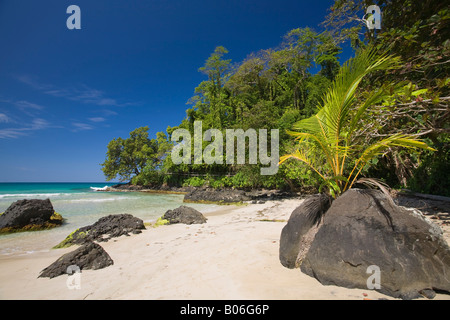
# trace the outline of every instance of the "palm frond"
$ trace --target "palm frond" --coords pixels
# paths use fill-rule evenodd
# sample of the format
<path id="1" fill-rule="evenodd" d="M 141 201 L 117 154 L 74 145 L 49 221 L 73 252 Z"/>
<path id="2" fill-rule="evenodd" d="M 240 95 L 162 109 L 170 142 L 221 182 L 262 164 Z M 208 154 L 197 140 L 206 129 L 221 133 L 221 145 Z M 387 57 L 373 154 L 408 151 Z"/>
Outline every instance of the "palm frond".
<path id="1" fill-rule="evenodd" d="M 312 159 L 309 158 L 303 151 L 297 150 L 294 153 L 285 155 L 281 157 L 280 158 L 279 165 L 280 165 L 287 160 L 291 158 L 304 162 L 307 165 L 317 173 L 318 173 L 321 178 L 325 180 L 325 178 L 316 168 L 313 163 Z"/>
<path id="2" fill-rule="evenodd" d="M 366 50 L 358 53 L 355 57 L 344 64 L 329 91 L 326 95 L 324 101 L 324 113 L 326 114 L 328 129 L 331 137 L 339 138 L 342 128 L 347 126 L 351 109 L 354 104 L 356 97 L 356 91 L 363 78 L 368 74 L 376 70 L 385 70 L 395 68 L 399 65 L 399 59 L 388 55 L 377 56 L 376 51 L 372 50 Z M 364 104 L 360 114 L 361 114 L 375 101 L 381 97 L 381 93 L 377 95 L 373 95 L 371 100 Z"/>
<path id="3" fill-rule="evenodd" d="M 356 56 L 348 61 L 340 68 L 339 72 L 331 86 L 323 98 L 323 104 L 316 115 L 299 121 L 292 126 L 295 131 L 287 132 L 298 140 L 299 148 L 296 152 L 281 157 L 280 164 L 290 158 L 294 158 L 305 163 L 320 175 L 332 192 L 337 196 L 352 186 L 363 168 L 369 161 L 394 147 L 419 148 L 429 150 L 434 150 L 425 143 L 412 135 L 396 134 L 373 143 L 365 141 L 362 145 L 358 144 L 359 137 L 363 124 L 363 115 L 374 105 L 382 102 L 392 95 L 392 90 L 396 91 L 400 84 L 390 87 L 388 91 L 383 88 L 368 92 L 361 103 L 356 91 L 363 78 L 373 71 L 394 69 L 400 67 L 400 58 L 385 54 L 379 54 L 374 50 L 360 50 Z M 344 173 L 348 168 L 350 160 L 353 164 L 350 174 Z M 343 180 L 337 177 L 348 177 Z"/>
<path id="4" fill-rule="evenodd" d="M 386 138 L 376 142 L 366 148 L 361 155 L 357 161 L 357 162 L 366 163 L 375 157 L 381 154 L 388 149 L 394 147 L 402 147 L 415 149 L 419 148 L 424 150 L 437 151 L 430 147 L 424 142 L 418 139 L 411 135 L 403 134 L 395 134 Z"/>
<path id="5" fill-rule="evenodd" d="M 325 119 L 323 110 L 319 110 L 317 114 L 305 119 L 303 119 L 297 122 L 293 125 L 293 129 L 298 131 L 307 132 L 318 135 L 322 135 L 325 137 L 327 136 Z"/>
<path id="6" fill-rule="evenodd" d="M 344 188 L 344 189 L 351 188 L 362 169 L 369 161 L 380 155 L 384 152 L 391 148 L 396 147 L 402 147 L 410 149 L 416 149 L 420 148 L 425 150 L 436 151 L 436 150 L 430 147 L 424 142 L 416 138 L 412 135 L 402 134 L 395 134 L 391 136 L 376 142 L 366 148 L 355 162 L 355 164 L 349 176 L 349 180 L 353 177 L 352 181 L 349 185 L 348 182 Z M 357 173 L 353 176 L 354 170 L 358 170 Z"/>
<path id="7" fill-rule="evenodd" d="M 356 183 L 360 183 L 365 185 L 371 188 L 377 187 L 378 188 L 386 195 L 386 197 L 392 205 L 395 205 L 394 201 L 390 193 L 390 187 L 384 182 L 379 179 L 373 178 L 361 178 L 356 181 Z"/>

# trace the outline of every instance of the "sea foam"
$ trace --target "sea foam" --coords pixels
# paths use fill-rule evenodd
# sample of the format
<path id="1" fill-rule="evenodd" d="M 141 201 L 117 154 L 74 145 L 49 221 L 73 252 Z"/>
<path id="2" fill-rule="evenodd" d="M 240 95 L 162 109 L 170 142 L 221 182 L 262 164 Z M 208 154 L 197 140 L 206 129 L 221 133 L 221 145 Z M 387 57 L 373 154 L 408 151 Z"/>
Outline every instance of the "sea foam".
<path id="1" fill-rule="evenodd" d="M 24 193 L 20 194 L 0 194 L 0 199 L 5 198 L 17 197 L 21 198 L 25 198 L 44 197 L 50 197 L 61 196 L 72 195 L 75 193 Z"/>
<path id="2" fill-rule="evenodd" d="M 95 191 L 106 191 L 109 187 L 107 186 L 103 186 L 105 187 L 91 187 L 89 188 Z"/>

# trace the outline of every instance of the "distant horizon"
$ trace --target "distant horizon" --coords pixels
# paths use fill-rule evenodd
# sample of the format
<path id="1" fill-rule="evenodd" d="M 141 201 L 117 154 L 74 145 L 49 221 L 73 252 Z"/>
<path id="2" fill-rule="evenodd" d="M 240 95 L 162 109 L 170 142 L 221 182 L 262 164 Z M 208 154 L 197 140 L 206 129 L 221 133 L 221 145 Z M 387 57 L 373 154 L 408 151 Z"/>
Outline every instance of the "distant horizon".
<path id="1" fill-rule="evenodd" d="M 5 182 L 0 182 L 0 184 L 5 183 L 25 183 L 23 184 L 29 183 L 33 183 L 37 184 L 42 183 L 75 183 L 86 184 L 90 183 L 101 184 L 105 183 L 110 184 L 110 183 L 121 184 L 125 184 L 129 182 L 114 182 L 116 181 L 109 182 L 103 181 L 105 182 L 91 181 L 3 181 Z"/>

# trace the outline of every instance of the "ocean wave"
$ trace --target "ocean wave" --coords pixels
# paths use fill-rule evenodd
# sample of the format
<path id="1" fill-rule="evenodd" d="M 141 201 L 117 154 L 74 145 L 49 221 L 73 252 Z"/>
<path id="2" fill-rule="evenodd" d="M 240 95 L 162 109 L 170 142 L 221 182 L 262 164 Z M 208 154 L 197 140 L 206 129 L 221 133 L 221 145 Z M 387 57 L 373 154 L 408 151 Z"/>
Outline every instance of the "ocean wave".
<path id="1" fill-rule="evenodd" d="M 102 187 L 91 187 L 89 188 L 95 191 L 106 191 L 109 187 L 110 186 L 106 186 Z"/>
<path id="2" fill-rule="evenodd" d="M 123 200 L 135 199 L 136 198 L 128 197 L 116 197 L 112 198 L 95 198 L 77 199 L 69 200 L 67 201 L 71 203 L 88 202 L 107 202 Z"/>
<path id="3" fill-rule="evenodd" d="M 20 194 L 0 194 L 0 199 L 4 198 L 8 198 L 17 197 L 24 198 L 43 197 L 50 197 L 61 196 L 74 195 L 74 193 L 24 193 Z"/>

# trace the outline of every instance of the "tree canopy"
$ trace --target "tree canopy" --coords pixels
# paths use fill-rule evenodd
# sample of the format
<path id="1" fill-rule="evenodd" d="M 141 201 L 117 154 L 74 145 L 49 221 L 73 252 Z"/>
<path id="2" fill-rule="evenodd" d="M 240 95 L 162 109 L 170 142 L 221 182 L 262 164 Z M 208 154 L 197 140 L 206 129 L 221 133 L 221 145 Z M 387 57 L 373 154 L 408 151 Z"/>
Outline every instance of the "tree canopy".
<path id="1" fill-rule="evenodd" d="M 119 137 L 110 141 L 107 147 L 107 153 L 106 160 L 101 164 L 103 172 L 108 181 L 118 177 L 120 181 L 125 181 L 129 180 L 134 176 L 139 176 L 142 172 L 144 168 L 149 166 L 156 169 L 160 163 L 169 147 L 164 133 L 158 133 L 157 139 L 149 139 L 148 126 L 138 128 L 130 132 L 129 138 L 125 139 Z"/>
<path id="2" fill-rule="evenodd" d="M 357 86 L 353 87 L 347 116 L 357 116 L 359 122 L 354 124 L 352 134 L 358 137 L 358 145 L 369 148 L 375 141 L 386 141 L 389 137 L 421 139 L 431 147 L 412 152 L 403 150 L 392 144 L 376 157 L 365 162 L 357 171 L 360 176 L 375 176 L 395 187 L 408 187 L 418 191 L 450 195 L 449 177 L 438 173 L 450 171 L 449 129 L 449 68 L 450 44 L 449 29 L 450 9 L 440 0 L 415 1 L 411 0 L 335 0 L 318 31 L 311 28 L 295 28 L 286 33 L 278 47 L 264 49 L 251 53 L 241 62 L 234 62 L 227 58 L 228 50 L 222 46 L 216 47 L 199 70 L 206 77 L 193 91 L 185 117 L 180 124 L 158 133 L 156 139 L 149 139 L 147 127 L 135 129 L 127 139 L 117 138 L 109 142 L 106 160 L 101 166 L 108 180 L 117 177 L 124 181 L 132 179 L 133 183 L 149 185 L 173 184 L 178 185 L 208 185 L 216 187 L 256 188 L 286 188 L 317 191 L 322 182 L 319 173 L 305 163 L 285 161 L 274 176 L 262 176 L 258 174 L 261 164 L 192 163 L 174 165 L 171 160 L 171 136 L 175 129 L 184 129 L 193 134 L 195 121 L 202 121 L 202 133 L 209 129 L 218 129 L 226 138 L 226 129 L 280 129 L 280 154 L 294 154 L 299 144 L 287 133 L 300 123 L 304 124 L 323 112 L 331 100 L 337 77 L 343 81 L 342 74 L 349 65 L 340 63 L 339 57 L 343 47 L 350 44 L 354 51 L 385 52 L 395 60 L 395 68 L 377 68 L 360 79 Z M 382 13 L 381 30 L 369 30 L 364 23 L 365 9 L 372 4 L 379 5 Z M 315 164 L 315 168 L 330 170 L 330 163 L 323 159 Z M 357 160 L 360 155 L 349 153 L 345 155 L 346 161 Z M 370 107 L 359 113 L 358 108 L 366 104 Z M 334 182 L 340 186 L 343 180 L 338 179 Z M 352 131 L 347 128 L 339 134 Z M 350 138 L 342 136 L 343 141 Z"/>

